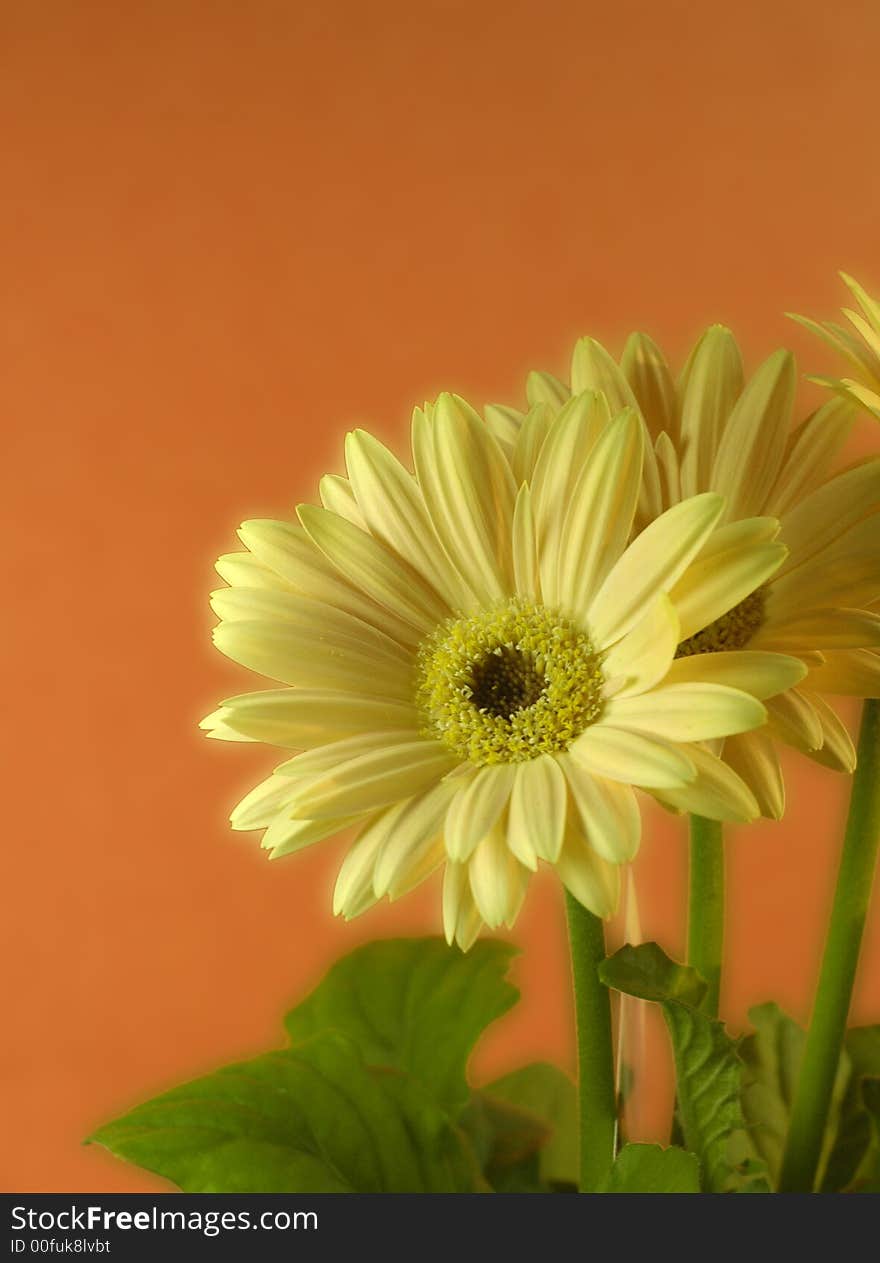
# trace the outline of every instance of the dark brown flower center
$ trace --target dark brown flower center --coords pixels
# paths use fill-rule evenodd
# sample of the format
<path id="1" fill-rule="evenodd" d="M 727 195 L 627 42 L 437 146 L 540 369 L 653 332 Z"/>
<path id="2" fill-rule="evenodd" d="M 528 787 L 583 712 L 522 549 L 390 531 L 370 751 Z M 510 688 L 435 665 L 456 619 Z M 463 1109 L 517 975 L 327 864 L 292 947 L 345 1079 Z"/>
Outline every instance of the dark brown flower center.
<path id="1" fill-rule="evenodd" d="M 514 647 L 502 646 L 490 653 L 474 668 L 470 685 L 472 692 L 471 701 L 478 711 L 505 719 L 533 705 L 543 694 L 546 683 L 545 675 L 537 666 L 532 656 Z"/>

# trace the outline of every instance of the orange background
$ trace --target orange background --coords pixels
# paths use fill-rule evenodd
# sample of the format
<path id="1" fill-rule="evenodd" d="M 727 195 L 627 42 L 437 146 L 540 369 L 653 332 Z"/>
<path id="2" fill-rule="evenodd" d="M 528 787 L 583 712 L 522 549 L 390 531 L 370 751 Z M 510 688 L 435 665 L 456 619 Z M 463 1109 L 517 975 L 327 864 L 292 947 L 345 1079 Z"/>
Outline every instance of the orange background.
<path id="1" fill-rule="evenodd" d="M 0 200 L 4 547 L 2 766 L 5 774 L 2 957 L 11 977 L 4 988 L 2 1187 L 8 1190 L 152 1190 L 162 1183 L 78 1142 L 97 1123 L 165 1086 L 280 1042 L 280 1013 L 339 955 L 367 937 L 438 930 L 437 885 L 349 926 L 332 920 L 328 897 L 341 848 L 329 843 L 274 866 L 224 823 L 229 808 L 272 762 L 271 752 L 202 741 L 194 725 L 219 699 L 254 683 L 209 648 L 211 565 L 246 516 L 282 516 L 313 494 L 320 471 L 340 469 L 343 430 L 361 423 L 404 445 L 411 405 L 447 387 L 481 403 L 517 399 L 528 367 L 564 368 L 574 336 L 591 331 L 617 348 L 629 327 L 646 327 L 679 359 L 703 324 L 720 319 L 740 332 L 751 363 L 785 340 L 816 370 L 829 361 L 782 311 L 832 315 L 844 297 L 834 269 L 844 266 L 880 289 L 876 76 L 880 13 L 876 3 L 553 3 L 250 2 L 6 0 L 0 7 L 4 193 Z M 740 1029 L 748 1004 L 772 997 L 806 1017 L 832 884 L 846 781 L 793 759 L 787 821 L 744 831 L 730 843 L 730 959 L 723 1010 Z M 517 928 L 522 1005 L 488 1037 L 479 1065 L 488 1072 L 532 1056 L 569 1060 L 572 1038 L 558 888 L 549 877 L 535 886 Z M 664 818 L 648 836 L 638 868 L 646 935 L 682 949 L 685 860 L 681 828 Z M 880 1017 L 880 918 L 870 928 L 856 1016 Z"/>

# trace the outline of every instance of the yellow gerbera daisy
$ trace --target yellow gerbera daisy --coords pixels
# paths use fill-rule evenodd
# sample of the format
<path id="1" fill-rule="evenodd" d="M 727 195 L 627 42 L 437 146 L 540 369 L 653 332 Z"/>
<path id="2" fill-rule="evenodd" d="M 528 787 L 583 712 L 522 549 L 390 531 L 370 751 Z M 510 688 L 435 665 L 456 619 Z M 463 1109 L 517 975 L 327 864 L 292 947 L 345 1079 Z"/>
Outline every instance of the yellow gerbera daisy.
<path id="1" fill-rule="evenodd" d="M 880 459 L 871 459 L 832 475 L 829 469 L 856 416 L 849 399 L 833 399 L 792 431 L 790 427 L 797 373 L 791 353 L 776 351 L 746 383 L 738 346 L 729 330 L 715 325 L 699 339 L 676 383 L 661 350 L 643 333 L 630 336 L 619 365 L 597 341 L 586 337 L 575 346 L 570 387 L 547 373 L 533 373 L 528 380 L 529 413 L 497 406 L 487 410 L 487 420 L 521 477 L 540 454 L 546 427 L 577 391 L 602 390 L 613 408 L 629 407 L 641 414 L 649 437 L 637 522 L 641 528 L 687 497 L 714 490 L 727 501 L 720 521 L 733 539 L 754 529 L 739 520 L 758 513 L 780 519 L 779 539 L 788 549 L 787 561 L 763 583 L 754 583 L 745 554 L 738 561 L 749 576 L 731 608 L 708 627 L 701 625 L 706 596 L 695 619 L 691 601 L 692 584 L 731 581 L 717 569 L 711 540 L 669 592 L 680 620 L 682 640 L 665 683 L 681 683 L 695 678 L 754 689 L 755 676 L 775 653 L 797 656 L 809 667 L 809 679 L 767 698 L 768 728 L 727 738 L 723 759 L 749 783 L 765 815 L 778 819 L 784 810 L 784 785 L 774 738 L 787 743 L 834 769 L 852 771 L 856 756 L 846 728 L 821 693 L 876 696 L 880 689 L 880 618 L 872 608 L 880 595 Z"/>
<path id="2" fill-rule="evenodd" d="M 855 330 L 858 337 L 845 327 L 833 322 L 820 322 L 798 315 L 792 315 L 793 319 L 815 333 L 847 359 L 856 370 L 857 377 L 837 379 L 818 377 L 812 379 L 863 406 L 880 421 L 880 303 L 870 297 L 856 281 L 845 273 L 840 274 L 859 305 L 860 311 L 844 308 L 843 312 Z"/>
<path id="3" fill-rule="evenodd" d="M 759 814 L 754 797 L 736 773 L 698 743 L 751 730 L 766 719 L 760 666 L 744 690 L 721 678 L 667 678 L 681 635 L 679 614 L 666 593 L 687 586 L 686 631 L 703 626 L 740 596 L 736 575 L 760 583 L 780 564 L 785 550 L 772 541 L 777 524 L 762 518 L 717 531 L 725 503 L 714 492 L 681 501 L 629 543 L 642 475 L 644 426 L 631 408 L 611 419 L 604 396 L 586 391 L 548 425 L 542 456 L 527 479 L 516 480 L 497 440 L 467 403 L 448 394 L 413 415 L 414 476 L 369 433 L 352 432 L 346 442 L 347 476 L 321 480 L 322 506 L 301 505 L 298 524 L 250 520 L 239 531 L 248 551 L 221 558 L 216 568 L 230 586 L 213 594 L 216 645 L 232 659 L 288 687 L 229 699 L 202 724 L 216 738 L 261 741 L 299 751 L 234 808 L 233 828 L 266 830 L 262 844 L 275 858 L 359 823 L 361 830 L 339 871 L 334 908 L 350 918 L 383 896 L 397 897 L 445 862 L 443 909 L 447 937 L 467 949 L 483 925 L 513 924 L 538 861 L 551 863 L 575 898 L 603 917 L 617 905 L 619 865 L 636 853 L 641 820 L 633 787 L 662 792 L 681 808 L 717 818 L 747 820 Z M 781 656 L 772 663 L 773 692 L 801 677 L 801 663 Z M 721 596 L 718 575 L 734 579 Z"/>

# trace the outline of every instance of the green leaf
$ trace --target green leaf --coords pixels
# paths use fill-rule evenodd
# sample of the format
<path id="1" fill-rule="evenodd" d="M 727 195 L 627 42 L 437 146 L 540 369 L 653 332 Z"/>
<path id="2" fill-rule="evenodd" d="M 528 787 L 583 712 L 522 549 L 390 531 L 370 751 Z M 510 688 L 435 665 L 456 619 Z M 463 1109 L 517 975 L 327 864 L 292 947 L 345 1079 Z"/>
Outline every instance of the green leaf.
<path id="1" fill-rule="evenodd" d="M 741 1042 L 739 1053 L 745 1065 L 742 1084 L 742 1104 L 752 1143 L 767 1165 L 774 1187 L 778 1178 L 789 1122 L 790 1113 L 805 1037 L 802 1029 L 773 1002 L 751 1008 L 748 1018 L 756 1030 Z"/>
<path id="2" fill-rule="evenodd" d="M 852 1028 L 847 1032 L 846 1047 L 852 1066 L 852 1077 L 847 1094 L 847 1104 L 854 1102 L 863 1109 L 860 1140 L 867 1129 L 867 1141 L 861 1151 L 858 1164 L 853 1170 L 845 1191 L 860 1192 L 880 1192 L 880 1026 Z"/>
<path id="3" fill-rule="evenodd" d="M 867 1110 L 876 1123 L 880 1126 L 880 1078 L 867 1078 L 862 1081 L 862 1095 Z"/>
<path id="4" fill-rule="evenodd" d="M 483 940 L 464 955 L 438 938 L 386 940 L 367 944 L 337 962 L 303 1003 L 286 1016 L 285 1026 L 294 1045 L 319 1032 L 334 1029 L 354 1039 L 366 1063 L 405 1070 L 429 1089 L 432 1097 L 453 1110 L 464 1106 L 469 1094 L 465 1071 L 470 1052 L 485 1027 L 508 1010 L 518 998 L 518 990 L 504 978 L 516 948 L 500 941 Z"/>
<path id="5" fill-rule="evenodd" d="M 700 1193 L 699 1163 L 695 1155 L 677 1147 L 662 1148 L 658 1145 L 633 1143 L 625 1146 L 619 1153 L 605 1186 L 601 1191 L 613 1193 Z"/>
<path id="6" fill-rule="evenodd" d="M 560 1069 L 548 1063 L 534 1063 L 513 1072 L 485 1086 L 483 1093 L 507 1102 L 529 1112 L 545 1124 L 545 1139 L 538 1156 L 538 1167 L 541 1180 L 549 1184 L 578 1184 L 579 1147 L 576 1087 L 572 1079 Z"/>
<path id="7" fill-rule="evenodd" d="M 351 1039 L 327 1032 L 298 1047 L 268 1054 L 221 1070 L 166 1093 L 99 1129 L 89 1140 L 169 1180 L 186 1192 L 468 1192 L 479 1186 L 471 1148 L 446 1115 L 411 1078 L 400 1072 L 368 1068 Z"/>
<path id="8" fill-rule="evenodd" d="M 742 1085 L 742 1102 L 752 1144 L 766 1163 L 774 1188 L 777 1184 L 790 1120 L 791 1109 L 806 1038 L 805 1032 L 773 1002 L 750 1009 L 749 1019 L 756 1030 L 742 1041 L 739 1052 L 745 1066 Z M 850 1184 L 863 1161 L 872 1139 L 871 1123 L 861 1093 L 862 1077 L 880 1053 L 880 1041 L 875 1041 L 875 1027 L 849 1031 L 834 1086 L 820 1164 L 819 1189 L 823 1192 L 838 1192 Z M 858 1057 L 864 1062 L 864 1069 L 859 1069 Z"/>
<path id="9" fill-rule="evenodd" d="M 697 1009 L 707 990 L 707 984 L 693 968 L 674 963 L 654 941 L 636 946 L 626 944 L 600 967 L 600 975 L 607 985 L 638 998 L 662 1003 L 675 1001 Z"/>
<path id="10" fill-rule="evenodd" d="M 852 1072 L 849 1056 L 843 1051 L 832 1097 L 819 1169 L 820 1174 L 819 1191 L 824 1192 L 838 1192 L 847 1188 L 855 1179 L 872 1146 L 874 1131 L 863 1093 L 863 1086 L 871 1082 Z"/>
<path id="11" fill-rule="evenodd" d="M 553 1191 L 542 1181 L 539 1163 L 541 1147 L 550 1139 L 551 1128 L 535 1114 L 480 1091 L 474 1093 L 459 1120 L 459 1125 L 469 1139 L 474 1154 L 488 1184 L 497 1191 L 515 1192 L 546 1192 Z"/>
<path id="12" fill-rule="evenodd" d="M 601 981 L 621 992 L 660 1003 L 671 1038 L 676 1072 L 678 1106 L 684 1143 L 699 1159 L 703 1188 L 710 1192 L 757 1190 L 754 1169 L 741 1167 L 746 1155 L 737 1153 L 737 1145 L 742 1146 L 744 1120 L 739 1098 L 741 1066 L 735 1044 L 726 1033 L 722 1024 L 697 1010 L 705 990 L 705 983 L 693 969 L 670 961 L 655 942 L 635 946 L 627 945 L 598 968 Z M 749 1177 L 744 1187 L 743 1176 Z"/>
<path id="13" fill-rule="evenodd" d="M 880 1025 L 865 1027 L 854 1027 L 847 1031 L 845 1044 L 854 1072 L 863 1077 L 880 1077 Z"/>
<path id="14" fill-rule="evenodd" d="M 861 1095 L 871 1127 L 871 1136 L 862 1160 L 851 1183 L 844 1191 L 859 1193 L 869 1192 L 880 1193 L 880 1077 L 865 1077 L 860 1080 Z"/>

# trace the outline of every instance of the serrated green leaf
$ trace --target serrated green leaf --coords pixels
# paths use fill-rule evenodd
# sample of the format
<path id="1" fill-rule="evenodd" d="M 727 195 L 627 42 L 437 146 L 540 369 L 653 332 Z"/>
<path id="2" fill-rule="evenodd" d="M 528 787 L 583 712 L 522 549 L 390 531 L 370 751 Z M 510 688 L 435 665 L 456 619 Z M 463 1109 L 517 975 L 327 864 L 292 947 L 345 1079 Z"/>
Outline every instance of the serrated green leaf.
<path id="1" fill-rule="evenodd" d="M 767 1165 L 774 1187 L 777 1181 L 786 1139 L 792 1102 L 805 1038 L 803 1031 L 772 1002 L 751 1008 L 748 1018 L 756 1030 L 741 1041 L 739 1052 L 745 1066 L 742 1083 L 742 1104 L 752 1143 Z"/>
<path id="2" fill-rule="evenodd" d="M 407 1072 L 429 1089 L 433 1099 L 453 1110 L 464 1106 L 469 1093 L 465 1072 L 470 1052 L 483 1030 L 515 1003 L 519 991 L 505 978 L 515 947 L 496 940 L 482 940 L 466 955 L 437 938 L 390 940 L 368 943 L 337 962 L 309 996 L 284 1019 L 292 1043 L 297 1044 L 321 1031 L 338 1030 L 354 1040 L 367 1064 L 390 1066 Z"/>
<path id="3" fill-rule="evenodd" d="M 605 1186 L 601 1191 L 612 1193 L 700 1193 L 700 1166 L 695 1155 L 677 1147 L 662 1148 L 651 1144 L 632 1143 L 626 1145 L 618 1154 Z"/>
<path id="4" fill-rule="evenodd" d="M 693 968 L 673 962 L 654 941 L 635 946 L 627 944 L 606 961 L 599 970 L 606 984 L 617 990 L 642 999 L 661 1003 L 678 1002 L 693 1008 L 698 1008 L 707 990 L 707 984 Z"/>
<path id="5" fill-rule="evenodd" d="M 749 1018 L 755 1030 L 740 1043 L 740 1055 L 745 1065 L 742 1084 L 742 1102 L 752 1144 L 765 1162 L 773 1187 L 777 1184 L 789 1125 L 791 1109 L 806 1038 L 805 1032 L 773 1002 L 750 1009 Z M 860 1093 L 860 1076 L 853 1077 L 851 1056 L 844 1050 L 834 1087 L 820 1163 L 818 1188 L 824 1192 L 837 1192 L 850 1183 L 863 1159 L 871 1139 L 871 1127 Z M 871 1043 L 870 1028 L 863 1028 L 868 1033 L 863 1042 L 866 1057 L 870 1058 Z"/>
<path id="6" fill-rule="evenodd" d="M 351 1039 L 329 1032 L 295 1048 L 271 1053 L 224 1069 L 169 1091 L 99 1129 L 89 1140 L 169 1180 L 186 1192 L 254 1193 L 285 1192 L 464 1192 L 477 1188 L 473 1154 L 461 1133 L 415 1081 L 403 1073 L 367 1067 Z"/>
<path id="7" fill-rule="evenodd" d="M 601 981 L 624 993 L 659 1002 L 670 1034 L 676 1071 L 678 1108 L 685 1147 L 699 1158 L 703 1189 L 713 1192 L 755 1190 L 755 1171 L 742 1172 L 737 1143 L 743 1136 L 744 1120 L 739 1098 L 741 1066 L 734 1041 L 726 1034 L 722 1023 L 701 1013 L 697 1008 L 705 991 L 705 983 L 693 969 L 670 961 L 655 942 L 623 948 L 599 967 Z"/>
<path id="8" fill-rule="evenodd" d="M 534 1063 L 513 1072 L 485 1086 L 484 1093 L 508 1102 L 537 1116 L 546 1126 L 549 1133 L 538 1154 L 539 1177 L 543 1182 L 577 1185 L 579 1156 L 577 1093 L 573 1080 L 559 1068 L 548 1063 Z"/>

